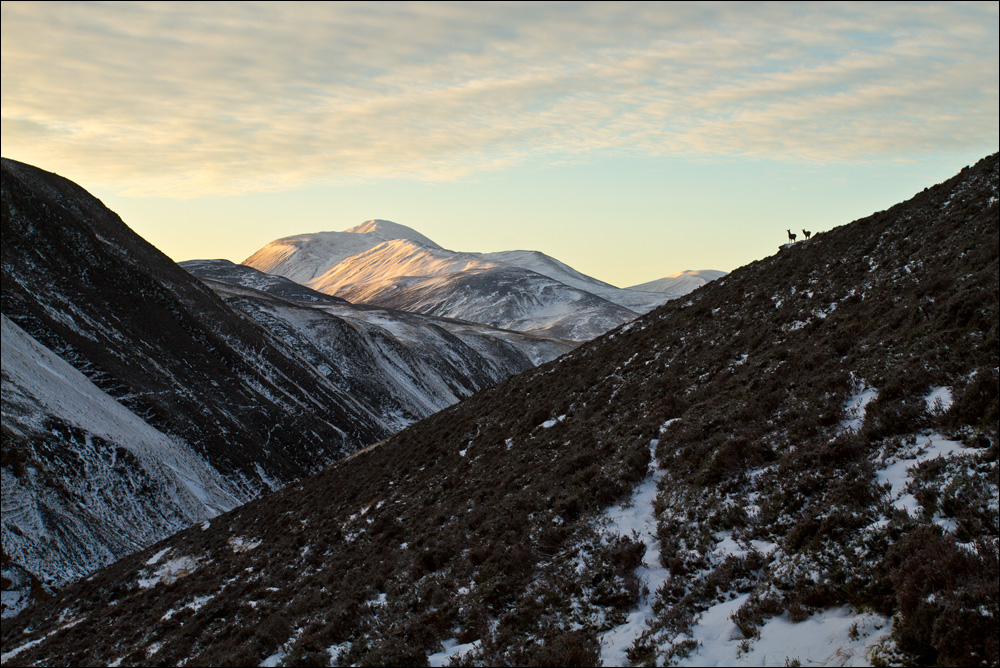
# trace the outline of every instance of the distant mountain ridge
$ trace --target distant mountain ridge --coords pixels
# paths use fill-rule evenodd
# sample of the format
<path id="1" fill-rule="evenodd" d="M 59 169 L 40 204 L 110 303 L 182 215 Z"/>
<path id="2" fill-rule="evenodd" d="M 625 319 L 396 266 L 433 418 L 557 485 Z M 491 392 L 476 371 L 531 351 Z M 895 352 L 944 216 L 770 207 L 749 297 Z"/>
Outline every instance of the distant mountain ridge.
<path id="1" fill-rule="evenodd" d="M 633 286 L 627 289 L 645 292 L 655 292 L 673 295 L 681 296 L 710 282 L 726 276 L 726 272 L 715 270 L 686 270 L 652 281 Z"/>
<path id="2" fill-rule="evenodd" d="M 323 293 L 340 296 L 350 301 L 479 322 L 496 327 L 532 332 L 579 341 L 588 340 L 702 284 L 692 280 L 650 290 L 621 289 L 588 276 L 551 257 L 537 251 L 508 251 L 488 253 L 466 253 L 447 250 L 410 228 L 385 220 L 372 220 L 343 232 L 328 232 L 288 237 L 271 242 L 243 262 L 248 266 L 297 281 Z"/>

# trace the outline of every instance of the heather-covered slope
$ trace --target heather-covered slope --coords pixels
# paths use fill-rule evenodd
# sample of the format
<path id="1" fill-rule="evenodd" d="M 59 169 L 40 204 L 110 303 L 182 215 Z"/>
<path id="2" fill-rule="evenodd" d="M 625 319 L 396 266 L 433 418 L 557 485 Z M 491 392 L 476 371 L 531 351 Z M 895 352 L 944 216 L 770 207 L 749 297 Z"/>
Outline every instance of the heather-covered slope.
<path id="1" fill-rule="evenodd" d="M 451 658 L 478 664 L 579 665 L 626 660 L 639 663 L 908 661 L 944 665 L 995 664 L 998 659 L 997 473 L 998 263 L 998 156 L 993 156 L 904 203 L 792 246 L 710 284 L 541 367 L 509 379 L 309 478 L 123 560 L 3 625 L 4 663 L 172 663 L 254 665 L 268 659 L 289 665 L 414 664 Z"/>

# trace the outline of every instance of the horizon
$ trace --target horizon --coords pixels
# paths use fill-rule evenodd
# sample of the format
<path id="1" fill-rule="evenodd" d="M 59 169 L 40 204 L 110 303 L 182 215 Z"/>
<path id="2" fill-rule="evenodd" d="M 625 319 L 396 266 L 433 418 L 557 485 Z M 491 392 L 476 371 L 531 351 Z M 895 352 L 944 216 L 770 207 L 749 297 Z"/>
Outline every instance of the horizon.
<path id="1" fill-rule="evenodd" d="M 787 240 L 786 229 L 819 233 L 894 205 L 955 174 L 1000 148 L 1000 14 L 996 3 L 893 3 L 872 5 L 743 5 L 552 3 L 524 5 L 449 3 L 240 3 L 218 6 L 4 2 L 2 6 L 2 155 L 70 178 L 105 202 L 125 223 L 175 261 L 217 258 L 240 262 L 271 241 L 299 234 L 344 230 L 375 218 L 411 227 L 448 249 L 471 252 L 538 250 L 610 284 L 625 288 L 687 270 L 731 270 L 771 254 Z"/>

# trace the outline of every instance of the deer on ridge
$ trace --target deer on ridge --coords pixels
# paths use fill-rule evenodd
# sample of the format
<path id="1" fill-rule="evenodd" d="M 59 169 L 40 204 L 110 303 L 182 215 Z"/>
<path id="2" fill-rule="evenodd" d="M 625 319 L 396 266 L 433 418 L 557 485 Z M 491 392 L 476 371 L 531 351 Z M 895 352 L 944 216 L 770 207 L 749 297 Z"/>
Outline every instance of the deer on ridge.
<path id="1" fill-rule="evenodd" d="M 806 241 L 807 240 L 810 239 L 812 233 L 811 232 L 804 229 L 803 228 L 802 232 Z"/>
<path id="2" fill-rule="evenodd" d="M 791 234 L 790 228 L 788 231 L 787 229 L 788 236 L 790 243 L 794 243 L 796 239 L 796 235 L 792 233 Z"/>

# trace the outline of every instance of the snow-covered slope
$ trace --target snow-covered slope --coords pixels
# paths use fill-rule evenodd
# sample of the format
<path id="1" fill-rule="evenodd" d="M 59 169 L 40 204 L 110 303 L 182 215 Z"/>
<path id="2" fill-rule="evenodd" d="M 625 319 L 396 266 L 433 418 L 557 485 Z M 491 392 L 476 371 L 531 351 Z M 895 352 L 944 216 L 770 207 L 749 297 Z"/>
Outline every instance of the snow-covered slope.
<path id="1" fill-rule="evenodd" d="M 427 246 L 405 239 L 398 239 L 382 243 L 364 252 L 347 258 L 308 283 L 309 287 L 326 294 L 351 295 L 350 301 L 361 303 L 378 303 L 379 298 L 396 289 L 413 285 L 424 279 L 454 273 L 475 271 L 479 272 L 499 268 L 497 263 L 486 261 L 472 253 L 457 253 Z"/>
<path id="2" fill-rule="evenodd" d="M 578 341 L 590 340 L 619 325 L 635 318 L 637 313 L 587 292 L 534 272 L 516 267 L 501 266 L 468 271 L 445 273 L 420 279 L 384 279 L 376 284 L 366 284 L 346 289 L 341 294 L 351 301 L 360 302 L 360 293 L 381 289 L 369 302 L 397 309 L 476 322 L 496 327 Z"/>
<path id="3" fill-rule="evenodd" d="M 275 278 L 245 266 L 232 264 L 227 272 L 217 266 L 207 273 L 204 264 L 182 263 L 232 306 L 278 336 L 333 384 L 364 404 L 375 408 L 381 424 L 390 431 L 398 430 L 499 381 L 570 351 L 574 346 L 573 342 L 490 328 L 483 325 L 373 307 L 356 306 L 345 303 L 323 303 L 310 299 L 292 300 L 253 288 L 262 285 L 284 294 L 286 285 L 268 285 L 260 277 Z M 226 276 L 228 281 L 210 277 Z"/>
<path id="4" fill-rule="evenodd" d="M 3 548 L 18 564 L 45 582 L 63 584 L 193 523 L 213 517 L 252 498 L 254 488 L 246 482 L 224 476 L 184 442 L 155 429 L 91 382 L 88 378 L 3 316 L 2 321 L 2 426 L 6 458 L 2 470 Z"/>
<path id="5" fill-rule="evenodd" d="M 129 229 L 115 214 L 76 184 L 33 167 L 5 159 L 2 164 L 2 310 L 4 318 L 3 379 L 4 570 L 17 573 L 20 585 L 38 582 L 54 587 L 163 537 L 185 525 L 297 479 L 392 432 L 379 418 L 377 406 L 367 406 L 329 381 L 285 343 L 230 307 Z"/>
<path id="6" fill-rule="evenodd" d="M 272 242 L 243 262 L 247 265 L 272 274 L 284 276 L 325 294 L 336 295 L 353 302 L 390 306 L 398 309 L 464 319 L 491 325 L 581 341 L 590 339 L 680 295 L 683 285 L 671 292 L 620 289 L 583 274 L 556 259 L 536 251 L 510 251 L 490 253 L 463 253 L 444 249 L 408 227 L 385 221 L 370 221 L 351 230 L 285 238 Z M 690 283 L 692 289 L 703 283 Z"/>
<path id="7" fill-rule="evenodd" d="M 237 284 L 290 300 L 309 303 L 347 303 L 346 300 L 314 290 L 284 277 L 265 273 L 244 265 L 221 259 L 191 260 L 178 263 L 181 267 L 200 278 L 210 278 Z"/>
<path id="8" fill-rule="evenodd" d="M 117 216 L 79 186 L 53 174 L 5 159 L 3 163 L 3 245 L 2 250 L 3 314 L 156 429 L 180 438 L 210 459 L 218 469 L 251 477 L 264 489 L 264 478 L 288 481 L 386 434 L 370 411 L 333 386 L 278 339 L 232 309 L 199 282 L 130 230 Z M 294 424 L 316 433 L 317 443 L 307 445 L 284 431 Z"/>
<path id="9" fill-rule="evenodd" d="M 519 250 L 477 254 L 481 258 L 509 266 L 518 267 L 538 273 L 577 289 L 585 291 L 641 314 L 647 312 L 680 295 L 674 293 L 660 294 L 655 290 L 643 290 L 639 288 L 619 288 L 579 272 L 568 265 L 552 257 L 540 252 Z"/>
<path id="10" fill-rule="evenodd" d="M 321 306 L 324 312 L 362 325 L 383 324 L 392 332 L 413 332 L 415 341 L 419 342 L 421 327 L 442 328 L 477 349 L 492 350 L 497 342 L 505 342 L 520 351 L 534 366 L 549 361 L 575 347 L 573 341 L 485 326 L 472 322 L 350 303 L 340 298 L 321 293 L 278 276 L 266 274 L 246 265 L 233 263 L 227 260 L 183 261 L 180 265 L 204 281 L 216 292 L 228 299 L 237 294 L 251 295 L 257 291 L 303 305 Z M 251 292 L 239 291 L 238 287 L 251 288 Z"/>

